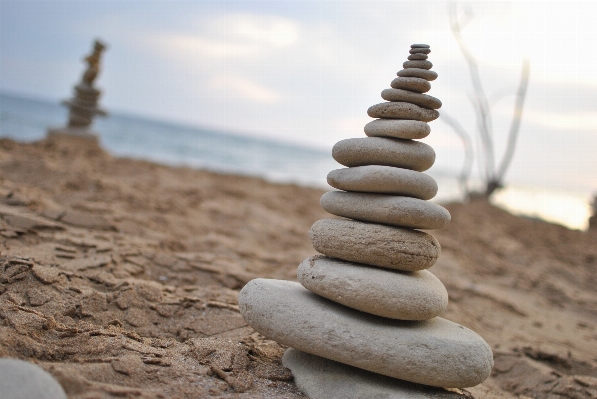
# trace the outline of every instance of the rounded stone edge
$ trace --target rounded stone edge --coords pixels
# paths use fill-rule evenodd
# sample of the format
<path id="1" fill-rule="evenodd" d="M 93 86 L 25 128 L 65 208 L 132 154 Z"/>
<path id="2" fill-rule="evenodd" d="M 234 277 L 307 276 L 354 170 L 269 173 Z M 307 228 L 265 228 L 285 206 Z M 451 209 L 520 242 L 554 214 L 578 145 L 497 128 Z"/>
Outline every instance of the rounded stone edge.
<path id="1" fill-rule="evenodd" d="M 417 68 L 409 68 L 407 69 L 403 69 L 397 72 L 397 77 L 414 77 L 424 79 L 428 81 L 433 81 L 437 79 L 438 75 L 435 71 L 433 71 Z"/>
<path id="2" fill-rule="evenodd" d="M 446 288 L 437 277 L 427 270 L 407 271 L 377 267 L 361 263 L 357 263 L 334 258 L 316 255 L 303 260 L 297 268 L 297 277 L 302 286 L 315 294 L 350 308 L 381 317 L 399 320 L 418 321 L 429 320 L 441 314 L 446 308 L 448 304 L 448 294 Z M 342 294 L 338 296 L 337 285 L 332 284 L 328 278 L 325 284 L 318 284 L 318 281 L 327 277 L 313 275 L 310 271 L 313 267 L 317 267 L 318 262 L 321 268 L 338 268 L 344 271 L 337 274 L 342 276 Z M 361 282 L 359 291 L 345 287 L 353 287 L 358 284 L 350 278 L 355 276 L 349 268 L 356 268 L 367 270 L 367 276 L 373 279 L 377 276 L 384 276 L 381 281 L 378 277 L 375 287 L 370 283 L 368 287 Z M 395 286 L 388 290 L 387 283 L 401 284 L 407 294 L 402 293 L 402 298 L 398 299 L 394 296 Z M 422 290 L 416 293 L 412 292 L 412 285 L 418 285 Z M 389 294 L 382 299 L 375 297 L 381 293 Z M 363 295 L 367 287 L 370 295 Z M 425 297 L 425 301 L 416 298 Z M 322 267 L 320 263 L 328 263 Z"/>
<path id="3" fill-rule="evenodd" d="M 317 221 L 312 225 L 308 233 L 310 239 L 315 250 L 327 256 L 351 262 L 366 264 L 387 269 L 411 272 L 428 269 L 435 264 L 441 253 L 441 245 L 432 235 L 421 231 L 395 226 L 349 219 L 339 219 L 325 218 Z M 352 242 L 348 242 L 351 237 L 362 238 L 362 230 L 367 230 L 372 228 L 379 230 L 394 238 L 390 241 L 374 236 L 370 238 L 364 248 L 360 248 Z M 339 240 L 328 233 L 328 229 L 345 229 L 361 231 L 360 233 L 352 236 L 344 231 Z M 417 247 L 419 251 L 400 251 L 398 243 L 405 241 L 414 245 L 418 243 Z M 393 253 L 388 250 L 388 241 L 394 246 Z M 403 241 L 399 241 L 400 235 Z"/>
<path id="4" fill-rule="evenodd" d="M 369 165 L 382 165 L 403 168 L 423 172 L 432 167 L 435 162 L 436 154 L 432 147 L 422 142 L 390 137 L 369 137 L 365 138 L 353 138 L 341 140 L 334 145 L 332 149 L 332 156 L 339 164 L 350 167 Z M 358 152 L 363 153 L 363 144 L 354 144 L 354 141 L 360 141 L 367 140 L 371 143 L 374 140 L 382 140 L 385 146 L 398 142 L 401 147 L 406 144 L 408 146 L 396 150 L 402 155 L 409 152 L 403 150 L 409 146 L 418 146 L 423 154 L 420 153 L 413 157 L 408 158 L 417 158 L 415 163 L 411 159 L 407 162 L 379 162 L 375 161 L 359 162 L 354 162 L 355 153 L 354 146 L 361 146 Z M 365 151 L 370 150 L 365 146 Z M 352 141 L 353 145 L 347 144 Z"/>
<path id="5" fill-rule="evenodd" d="M 323 194 L 320 200 L 321 207 L 326 211 L 334 215 L 365 222 L 408 228 L 426 230 L 433 230 L 442 228 L 448 225 L 451 219 L 450 213 L 442 206 L 431 202 L 409 197 L 394 196 L 390 195 L 337 191 L 330 191 Z M 374 202 L 365 207 L 361 206 L 363 202 Z M 400 201 L 392 204 L 391 200 Z"/>
<path id="6" fill-rule="evenodd" d="M 442 107 L 442 103 L 440 100 L 435 97 L 426 94 L 418 93 L 414 93 L 410 91 L 402 89 L 391 88 L 387 88 L 381 92 L 381 96 L 384 100 L 394 102 L 408 102 L 414 104 L 423 108 L 436 110 Z"/>
<path id="7" fill-rule="evenodd" d="M 370 137 L 383 137 L 405 139 L 422 139 L 426 137 L 430 134 L 431 130 L 430 126 L 425 122 L 413 120 L 387 119 L 375 119 L 365 125 L 364 130 L 365 134 Z"/>
<path id="8" fill-rule="evenodd" d="M 330 186 L 340 190 L 355 192 L 360 192 L 406 196 L 425 200 L 429 200 L 436 196 L 438 191 L 437 181 L 425 173 L 403 168 L 379 165 L 365 165 L 349 168 L 343 168 L 330 171 L 327 176 L 327 181 Z"/>
<path id="9" fill-rule="evenodd" d="M 433 109 L 423 108 L 415 104 L 407 102 L 386 102 L 373 105 L 367 111 L 368 115 L 373 118 L 400 119 L 418 120 L 424 122 L 430 122 L 439 118 L 439 112 Z"/>
<path id="10" fill-rule="evenodd" d="M 433 65 L 430 61 L 427 60 L 423 61 L 406 61 L 402 64 L 404 69 L 412 68 L 416 68 L 430 70 L 433 66 Z"/>

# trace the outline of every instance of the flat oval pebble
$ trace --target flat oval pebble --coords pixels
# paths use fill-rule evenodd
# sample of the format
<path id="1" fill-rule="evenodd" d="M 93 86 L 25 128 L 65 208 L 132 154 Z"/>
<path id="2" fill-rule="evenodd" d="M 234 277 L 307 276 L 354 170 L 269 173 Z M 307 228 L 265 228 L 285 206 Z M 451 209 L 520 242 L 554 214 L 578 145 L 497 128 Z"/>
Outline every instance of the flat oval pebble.
<path id="1" fill-rule="evenodd" d="M 355 138 L 342 140 L 336 143 L 332 150 L 332 156 L 339 163 L 345 166 L 350 167 L 370 165 L 382 165 L 403 168 L 422 172 L 430 168 L 433 164 L 435 160 L 435 153 L 432 147 L 424 143 L 416 141 L 381 137 L 368 137 L 366 138 Z"/>
<path id="2" fill-rule="evenodd" d="M 441 108 L 442 104 L 440 100 L 432 96 L 424 94 L 416 93 L 411 91 L 399 89 L 384 89 L 381 94 L 381 96 L 384 100 L 398 102 L 406 102 L 414 104 L 424 108 L 433 109 L 437 109 Z"/>
<path id="3" fill-rule="evenodd" d="M 337 191 L 332 191 L 324 194 L 321 198 L 320 202 L 323 209 L 332 214 L 343 217 L 369 222 L 419 229 L 438 229 L 446 226 L 450 221 L 450 214 L 446 209 L 439 205 L 430 202 L 408 197 L 404 197 L 379 194 L 360 193 Z"/>
<path id="4" fill-rule="evenodd" d="M 493 364 L 492 350 L 480 336 L 467 328 L 439 317 L 424 321 L 406 321 L 384 318 L 355 310 L 328 300 L 312 293 L 296 282 L 266 279 L 255 279 L 246 284 L 239 294 L 238 302 L 241 314 L 251 327 L 269 339 L 299 350 L 383 375 L 426 385 L 455 388 L 471 387 L 484 381 L 490 374 Z"/>
<path id="5" fill-rule="evenodd" d="M 409 51 L 410 54 L 420 53 L 424 54 L 428 54 L 432 51 L 430 49 L 426 48 L 411 48 Z"/>
<path id="6" fill-rule="evenodd" d="M 408 56 L 408 60 L 426 60 L 428 59 L 428 55 L 419 53 L 415 53 Z"/>
<path id="7" fill-rule="evenodd" d="M 428 48 L 426 49 L 430 48 L 430 46 L 426 44 L 413 44 L 409 47 L 414 48 Z"/>
<path id="8" fill-rule="evenodd" d="M 437 79 L 438 75 L 435 71 L 431 71 L 423 69 L 415 68 L 405 69 L 401 70 L 396 74 L 400 77 L 412 77 L 421 78 L 430 81 Z"/>
<path id="9" fill-rule="evenodd" d="M 359 399 L 368 398 L 401 399 L 470 399 L 469 395 L 446 390 L 442 388 L 427 386 L 389 377 L 374 373 L 307 353 L 290 347 L 285 352 L 282 358 L 282 364 L 292 372 L 294 382 L 300 391 L 312 399 Z"/>
<path id="10" fill-rule="evenodd" d="M 405 196 L 428 200 L 434 197 L 437 193 L 438 189 L 437 184 L 433 178 L 426 174 L 408 169 L 377 165 L 367 165 L 356 167 L 339 169 L 331 171 L 327 176 L 327 181 L 329 185 L 340 190 L 386 194 Z"/>
<path id="11" fill-rule="evenodd" d="M 305 259 L 299 266 L 297 272 L 298 281 L 310 291 L 325 298 L 363 312 L 387 318 L 405 320 L 427 320 L 437 316 L 448 306 L 448 293 L 440 280 L 427 270 L 411 272 L 403 272 L 379 268 L 322 256 L 315 256 Z"/>
<path id="12" fill-rule="evenodd" d="M 430 70 L 433 66 L 433 64 L 429 61 L 425 60 L 423 61 L 405 61 L 403 64 L 403 68 L 407 69 L 408 68 L 416 68 Z"/>
<path id="13" fill-rule="evenodd" d="M 32 363 L 16 359 L 6 358 L 0 359 L 0 397 L 4 399 L 68 399 L 62 387 L 54 377 L 40 367 Z"/>
<path id="14" fill-rule="evenodd" d="M 428 80 L 415 77 L 398 77 L 393 80 L 390 84 L 392 88 L 408 90 L 419 93 L 424 93 L 430 90 L 431 86 Z"/>
<path id="15" fill-rule="evenodd" d="M 427 386 L 381 375 L 320 357 L 290 347 L 285 352 L 282 358 L 282 365 L 292 371 L 293 379 L 299 390 L 312 399 L 359 399 L 368 398 L 401 399 L 470 399 L 470 396 L 463 393 L 450 392 L 442 388 Z"/>
<path id="16" fill-rule="evenodd" d="M 439 112 L 432 109 L 423 108 L 407 102 L 385 102 L 387 103 L 382 103 L 371 106 L 367 111 L 368 115 L 373 118 L 386 118 L 409 119 L 417 120 L 425 122 L 433 121 L 439 117 Z"/>
<path id="17" fill-rule="evenodd" d="M 322 219 L 315 222 L 309 231 L 309 236 L 315 250 L 329 256 L 349 261 L 409 272 L 427 269 L 435 263 L 441 252 L 441 246 L 433 236 L 421 231 L 373 223 L 366 223 L 355 220 L 335 218 L 337 219 Z"/>
<path id="18" fill-rule="evenodd" d="M 365 125 L 364 130 L 365 134 L 370 137 L 386 137 L 406 139 L 421 139 L 427 137 L 430 132 L 430 128 L 428 124 L 424 122 L 411 120 L 381 119 L 377 119 Z"/>

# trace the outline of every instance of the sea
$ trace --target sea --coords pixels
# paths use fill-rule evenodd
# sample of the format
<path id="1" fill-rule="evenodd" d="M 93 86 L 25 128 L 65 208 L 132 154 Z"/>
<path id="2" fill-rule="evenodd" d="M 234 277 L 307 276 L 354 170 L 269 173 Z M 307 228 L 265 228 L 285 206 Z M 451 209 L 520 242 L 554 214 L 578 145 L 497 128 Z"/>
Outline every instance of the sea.
<path id="1" fill-rule="evenodd" d="M 94 124 L 94 131 L 99 132 L 101 146 L 115 156 L 147 160 L 173 166 L 183 166 L 223 173 L 256 176 L 275 183 L 288 183 L 326 189 L 331 189 L 326 180 L 327 172 L 342 167 L 331 157 L 331 148 L 326 150 L 206 128 L 111 111 L 107 118 L 97 118 Z M 509 185 L 492 196 L 493 204 L 521 216 L 540 219 L 565 226 L 571 229 L 586 230 L 591 212 L 590 196 L 540 187 L 521 185 Z M 33 98 L 17 94 L 0 92 L 0 136 L 23 142 L 30 142 L 43 139 L 49 127 L 63 127 L 67 119 L 68 110 L 58 102 Z M 463 201 L 464 197 L 456 175 L 434 168 L 428 172 L 438 183 L 439 191 L 433 202 Z M 480 182 L 472 180 L 471 187 L 480 187 Z"/>

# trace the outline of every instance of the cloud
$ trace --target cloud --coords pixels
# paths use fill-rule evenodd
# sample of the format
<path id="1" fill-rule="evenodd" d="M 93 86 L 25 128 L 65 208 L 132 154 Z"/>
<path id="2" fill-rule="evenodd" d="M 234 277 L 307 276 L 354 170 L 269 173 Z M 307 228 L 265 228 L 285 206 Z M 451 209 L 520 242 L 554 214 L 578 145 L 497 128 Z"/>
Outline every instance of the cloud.
<path id="1" fill-rule="evenodd" d="M 277 92 L 243 77 L 227 74 L 221 74 L 212 78 L 208 83 L 208 87 L 219 94 L 225 93 L 226 98 L 238 97 L 263 103 L 270 104 L 280 101 L 281 97 Z"/>
<path id="2" fill-rule="evenodd" d="M 158 47 L 162 53 L 170 57 L 192 57 L 221 62 L 236 59 L 248 58 L 253 59 L 271 52 L 291 46 L 297 42 L 299 38 L 300 28 L 298 23 L 287 18 L 275 16 L 252 14 L 229 14 L 209 20 L 203 22 L 204 28 L 197 32 L 155 32 L 139 35 L 139 40 L 148 47 L 153 48 Z"/>

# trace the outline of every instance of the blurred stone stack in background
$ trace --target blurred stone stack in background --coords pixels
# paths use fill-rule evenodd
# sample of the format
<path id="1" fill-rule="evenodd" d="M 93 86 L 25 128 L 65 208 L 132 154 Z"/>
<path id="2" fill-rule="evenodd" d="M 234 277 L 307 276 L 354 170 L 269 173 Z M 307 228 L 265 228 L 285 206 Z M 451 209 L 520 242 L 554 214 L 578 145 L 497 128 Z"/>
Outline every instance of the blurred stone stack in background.
<path id="1" fill-rule="evenodd" d="M 411 45 L 411 54 L 389 89 L 382 91 L 382 98 L 388 101 L 369 107 L 368 115 L 377 119 L 364 126 L 367 137 L 342 140 L 332 150 L 333 158 L 347 168 L 332 171 L 328 176 L 328 184 L 342 191 L 332 191 L 322 195 L 321 204 L 326 211 L 342 218 L 323 219 L 315 222 L 309 233 L 314 248 L 322 254 L 307 258 L 298 267 L 298 283 L 278 280 L 256 279 L 249 282 L 239 294 L 239 304 L 242 315 L 253 328 L 265 336 L 290 347 L 283 356 L 283 364 L 292 371 L 297 385 L 311 399 L 380 397 L 389 398 L 437 398 L 460 397 L 441 388 L 461 388 L 477 385 L 488 377 L 494 364 L 491 348 L 479 335 L 462 326 L 437 316 L 447 307 L 448 297 L 444 284 L 427 269 L 434 265 L 440 253 L 440 245 L 434 237 L 418 229 L 439 229 L 450 223 L 450 214 L 441 206 L 427 201 L 437 194 L 437 185 L 434 179 L 423 173 L 435 162 L 435 152 L 431 147 L 419 141 L 431 132 L 428 123 L 438 118 L 441 101 L 424 93 L 430 90 L 430 82 L 438 77 L 427 58 L 430 51 L 428 44 Z"/>
<path id="2" fill-rule="evenodd" d="M 107 113 L 98 107 L 98 101 L 101 91 L 94 87 L 93 84 L 100 70 L 100 60 L 102 52 L 105 50 L 106 46 L 96 39 L 92 53 L 84 59 L 87 62 L 88 66 L 82 77 L 81 81 L 75 88 L 75 97 L 62 102 L 69 107 L 69 119 L 67 127 L 57 128 L 50 128 L 48 131 L 48 137 L 64 135 L 85 138 L 97 141 L 98 134 L 92 130 L 91 126 L 95 115 L 105 116 Z"/>

